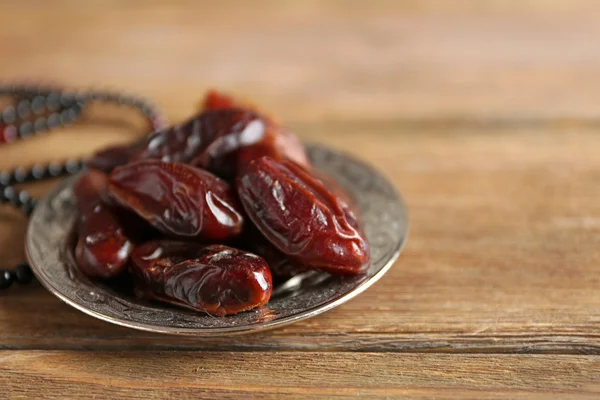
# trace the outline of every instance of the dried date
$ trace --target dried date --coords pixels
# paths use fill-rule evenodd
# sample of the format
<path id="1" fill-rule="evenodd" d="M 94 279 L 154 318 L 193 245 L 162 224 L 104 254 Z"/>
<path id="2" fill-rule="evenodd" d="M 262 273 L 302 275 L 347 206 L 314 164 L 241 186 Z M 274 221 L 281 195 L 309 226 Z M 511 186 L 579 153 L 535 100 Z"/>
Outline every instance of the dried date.
<path id="1" fill-rule="evenodd" d="M 214 110 L 232 108 L 250 108 L 248 104 L 245 104 L 235 99 L 231 96 L 225 94 L 216 90 L 212 89 L 207 92 L 202 103 L 202 108 L 205 110 Z"/>
<path id="2" fill-rule="evenodd" d="M 147 143 L 147 137 L 144 137 L 131 144 L 111 146 L 96 152 L 92 158 L 86 163 L 89 167 L 103 171 L 108 173 L 118 166 L 126 164 L 135 156 L 143 150 Z"/>
<path id="3" fill-rule="evenodd" d="M 108 201 L 107 188 L 108 179 L 107 175 L 100 171 L 95 170 L 91 170 L 82 175 L 73 186 L 73 191 L 79 212 L 82 213 L 99 203 Z"/>
<path id="4" fill-rule="evenodd" d="M 250 111 L 238 109 L 218 109 L 206 111 L 184 122 L 159 131 L 154 132 L 129 145 L 109 147 L 96 153 L 88 163 L 92 167 L 109 172 L 116 167 L 132 161 L 147 159 L 156 159 L 167 162 L 174 162 L 189 163 L 194 159 L 200 156 L 205 149 L 217 138 L 222 136 L 235 137 L 242 134 L 249 123 L 260 118 L 256 114 Z"/>
<path id="5" fill-rule="evenodd" d="M 134 156 L 131 160 L 150 159 L 157 159 L 168 162 L 190 163 L 218 138 L 223 137 L 236 137 L 242 135 L 248 125 L 259 118 L 254 112 L 238 109 L 220 109 L 206 111 L 182 124 L 171 127 L 163 131 L 156 132 L 149 136 L 143 150 Z"/>
<path id="6" fill-rule="evenodd" d="M 162 268 L 168 267 L 183 261 L 200 257 L 205 251 L 206 246 L 198 243 L 163 239 L 159 240 L 148 241 L 135 249 L 131 256 L 131 261 L 138 271 L 151 269 L 159 266 Z"/>
<path id="7" fill-rule="evenodd" d="M 279 124 L 277 120 L 272 115 L 265 113 L 265 111 L 261 109 L 251 102 L 237 98 L 223 92 L 212 89 L 207 91 L 202 104 L 202 109 L 207 110 L 215 110 L 233 108 L 242 109 L 252 111 L 261 116 L 261 118 L 270 123 L 275 124 Z"/>
<path id="8" fill-rule="evenodd" d="M 242 171 L 250 160 L 266 155 L 279 160 L 290 159 L 308 168 L 310 164 L 304 148 L 299 139 L 269 116 L 250 105 L 238 101 L 231 97 L 215 91 L 210 91 L 205 98 L 205 110 L 200 114 L 186 121 L 163 130 L 154 132 L 132 144 L 123 146 L 114 146 L 96 153 L 88 164 L 93 167 L 108 172 L 118 166 L 134 161 L 145 159 L 157 159 L 162 161 L 187 163 L 205 168 L 227 179 L 234 177 L 240 168 Z"/>
<path id="9" fill-rule="evenodd" d="M 175 237 L 182 237 L 212 240 L 225 240 L 232 239 L 240 233 L 243 225 L 242 209 L 227 183 L 209 172 L 183 164 L 162 162 L 157 160 L 144 160 L 116 168 L 110 175 L 108 188 L 110 196 L 119 204 L 133 211 L 163 233 Z"/>
<path id="10" fill-rule="evenodd" d="M 221 316 L 233 314 L 262 306 L 268 302 L 272 291 L 272 278 L 266 262 L 256 255 L 222 245 L 203 246 L 178 242 L 167 242 L 163 241 L 150 243 L 139 248 L 134 256 L 131 270 L 140 296 Z"/>
<path id="11" fill-rule="evenodd" d="M 113 278 L 119 275 L 125 270 L 133 245 L 124 232 L 124 228 L 112 209 L 108 205 L 97 203 L 94 207 L 89 208 L 82 214 L 77 228 L 78 239 L 75 250 L 75 257 L 77 264 L 82 272 L 89 277 L 104 279 Z"/>
<path id="12" fill-rule="evenodd" d="M 237 180 L 238 195 L 248 215 L 261 232 L 275 247 L 295 261 L 309 267 L 336 274 L 360 274 L 368 268 L 370 259 L 368 242 L 359 228 L 357 220 L 347 204 L 327 188 L 322 182 L 315 178 L 306 170 L 291 161 L 279 162 L 269 157 L 262 157 L 251 162 L 245 172 Z"/>
<path id="13" fill-rule="evenodd" d="M 362 229 L 362 223 L 360 215 L 358 212 L 358 207 L 355 201 L 343 187 L 339 183 L 328 176 L 318 171 L 311 171 L 315 178 L 319 180 L 326 188 L 337 196 L 339 200 L 345 204 L 344 208 L 348 221 L 357 229 Z"/>
<path id="14" fill-rule="evenodd" d="M 253 106 L 239 101 L 232 97 L 216 91 L 209 91 L 203 103 L 206 110 L 220 110 L 232 107 L 245 110 L 259 117 L 246 126 L 244 130 L 233 131 L 229 134 L 216 136 L 214 140 L 192 163 L 214 172 L 220 176 L 231 178 L 237 173 L 242 173 L 250 161 L 265 155 L 281 161 L 289 159 L 307 168 L 310 164 L 304 147 L 297 137 L 286 129 L 272 118 Z"/>
<path id="15" fill-rule="evenodd" d="M 303 272 L 307 271 L 307 268 L 291 259 L 291 258 L 280 251 L 264 237 L 260 231 L 252 226 L 244 232 L 243 238 L 240 241 L 240 247 L 260 256 L 266 260 L 274 280 L 281 280 L 288 279 Z"/>

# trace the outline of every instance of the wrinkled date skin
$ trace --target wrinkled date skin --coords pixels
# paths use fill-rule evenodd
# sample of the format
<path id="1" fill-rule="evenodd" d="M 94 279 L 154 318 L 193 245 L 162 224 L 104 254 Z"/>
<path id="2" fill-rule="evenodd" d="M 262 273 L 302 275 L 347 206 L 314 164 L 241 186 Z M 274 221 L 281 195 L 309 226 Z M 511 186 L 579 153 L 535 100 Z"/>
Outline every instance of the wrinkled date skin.
<path id="1" fill-rule="evenodd" d="M 370 258 L 368 242 L 359 228 L 358 222 L 346 203 L 304 169 L 290 161 L 279 162 L 269 157 L 263 157 L 250 163 L 245 173 L 238 178 L 237 187 L 239 197 L 248 215 L 264 236 L 282 252 L 303 265 L 335 274 L 352 275 L 365 272 L 370 263 Z"/>
<path id="2" fill-rule="evenodd" d="M 141 296 L 219 316 L 234 314 L 261 306 L 267 303 L 272 293 L 272 277 L 265 260 L 253 254 L 222 245 L 205 245 L 160 241 L 146 244 L 137 250 L 131 268 L 138 292 Z M 194 258 L 185 259 L 190 256 Z"/>
<path id="3" fill-rule="evenodd" d="M 349 222 L 357 229 L 362 229 L 362 221 L 355 201 L 340 184 L 326 175 L 317 171 L 311 171 L 315 178 L 319 180 L 322 184 L 339 198 L 345 205 L 345 211 Z"/>
<path id="4" fill-rule="evenodd" d="M 310 164 L 303 145 L 295 135 L 285 129 L 272 118 L 259 111 L 255 108 L 216 91 L 209 91 L 204 102 L 205 111 L 185 122 L 151 134 L 130 145 L 110 147 L 99 152 L 88 162 L 89 166 L 108 172 L 118 166 L 134 161 L 145 159 L 157 159 L 162 161 L 187 163 L 207 169 L 226 179 L 232 179 L 239 170 L 243 170 L 250 160 L 266 155 L 279 160 L 290 159 L 308 168 Z"/>
<path id="5" fill-rule="evenodd" d="M 171 127 L 163 131 L 156 132 L 150 135 L 143 150 L 132 158 L 133 160 L 148 159 L 157 159 L 168 162 L 194 163 L 193 160 L 201 154 L 219 137 L 239 136 L 251 122 L 257 120 L 258 116 L 254 112 L 238 109 L 221 109 L 206 111 L 182 124 Z"/>
<path id="6" fill-rule="evenodd" d="M 222 136 L 235 137 L 243 132 L 248 124 L 259 118 L 256 114 L 250 111 L 238 109 L 218 109 L 204 112 L 183 123 L 155 132 L 130 145 L 109 147 L 95 154 L 88 164 L 95 168 L 109 172 L 116 167 L 132 161 L 147 159 L 156 159 L 167 162 L 174 162 L 189 163 L 201 155 L 204 150 L 217 138 Z"/>
<path id="7" fill-rule="evenodd" d="M 289 159 L 309 169 L 310 164 L 304 147 L 296 136 L 284 128 L 272 118 L 261 112 L 255 107 L 236 100 L 232 97 L 213 90 L 207 93 L 204 102 L 205 110 L 223 110 L 232 107 L 246 110 L 259 118 L 248 124 L 244 130 L 232 131 L 229 135 L 219 135 L 193 163 L 204 168 L 208 169 L 225 178 L 231 178 L 237 173 L 243 173 L 249 162 L 262 156 L 269 156 L 280 161 Z"/>
<path id="8" fill-rule="evenodd" d="M 75 251 L 75 259 L 81 271 L 90 278 L 110 279 L 118 276 L 125 270 L 130 254 L 133 249 L 133 244 L 125 234 L 123 227 L 112 209 L 106 205 L 99 202 L 95 206 L 88 208 L 82 215 L 77 227 L 78 239 Z"/>
<path id="9" fill-rule="evenodd" d="M 110 175 L 108 188 L 110 196 L 119 204 L 133 211 L 160 231 L 170 236 L 214 240 L 229 240 L 240 234 L 243 224 L 242 209 L 227 183 L 209 172 L 179 163 L 169 163 L 156 160 L 144 160 L 116 168 Z"/>

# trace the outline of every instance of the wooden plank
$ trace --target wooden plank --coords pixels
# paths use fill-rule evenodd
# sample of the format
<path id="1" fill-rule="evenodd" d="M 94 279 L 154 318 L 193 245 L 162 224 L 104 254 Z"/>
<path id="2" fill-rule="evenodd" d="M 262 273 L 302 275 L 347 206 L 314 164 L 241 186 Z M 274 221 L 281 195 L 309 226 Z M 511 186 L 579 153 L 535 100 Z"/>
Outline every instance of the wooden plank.
<path id="1" fill-rule="evenodd" d="M 235 338 L 196 339 L 159 336 L 118 328 L 84 315 L 59 302 L 41 288 L 16 288 L 0 296 L 0 347 L 14 349 L 115 349 L 119 348 L 257 350 L 283 349 L 303 351 L 328 350 L 415 352 L 490 352 L 599 353 L 600 296 L 598 290 L 597 262 L 600 257 L 600 210 L 597 178 L 600 162 L 596 154 L 600 139 L 595 128 L 577 124 L 499 127 L 462 124 L 443 126 L 415 126 L 392 122 L 376 124 L 298 124 L 294 126 L 306 139 L 325 143 L 356 155 L 380 168 L 406 196 L 412 227 L 405 255 L 379 283 L 356 299 L 325 315 L 272 332 Z M 6 224 L 0 225 L 0 239 L 4 260 L 17 262 L 21 257 L 23 219 L 5 215 Z M 9 157 L 20 158 L 16 152 Z"/>
<path id="2" fill-rule="evenodd" d="M 130 90 L 155 99 L 177 120 L 188 115 L 199 95 L 209 86 L 223 87 L 252 96 L 286 120 L 416 118 L 508 116 L 514 118 L 570 116 L 594 118 L 600 113 L 600 48 L 596 42 L 600 29 L 597 19 L 599 4 L 593 1 L 517 1 L 487 2 L 457 1 L 383 1 L 370 3 L 338 1 L 279 2 L 271 0 L 225 6 L 208 1 L 162 2 L 141 2 L 67 1 L 47 3 L 36 1 L 2 2 L 0 14 L 7 15 L 0 33 L 3 46 L 0 67 L 3 79 L 44 79 L 78 87 L 90 85 Z"/>
<path id="3" fill-rule="evenodd" d="M 500 355 L 413 355 L 354 353 L 291 353 L 151 352 L 120 352 L 8 351 L 0 354 L 0 380 L 4 394 L 12 398 L 57 398 L 66 399 L 83 397 L 99 399 L 130 398 L 189 398 L 234 399 L 244 398 L 277 399 L 283 398 L 322 399 L 356 396 L 371 398 L 453 398 L 486 399 L 508 398 L 521 399 L 560 397 L 564 398 L 593 399 L 600 395 L 600 385 L 597 380 L 600 361 L 599 356 L 522 356 Z"/>

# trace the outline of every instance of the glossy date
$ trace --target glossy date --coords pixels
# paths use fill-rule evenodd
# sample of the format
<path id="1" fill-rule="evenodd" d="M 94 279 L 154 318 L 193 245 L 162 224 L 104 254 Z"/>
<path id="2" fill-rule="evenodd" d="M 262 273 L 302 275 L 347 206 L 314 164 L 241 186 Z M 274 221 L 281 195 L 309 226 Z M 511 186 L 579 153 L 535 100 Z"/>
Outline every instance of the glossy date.
<path id="1" fill-rule="evenodd" d="M 194 163 L 194 159 L 198 157 L 217 139 L 223 137 L 237 137 L 243 134 L 248 125 L 259 118 L 256 114 L 250 111 L 238 109 L 219 109 L 206 111 L 195 117 L 183 123 L 152 134 L 147 138 L 144 148 L 132 158 L 132 160 L 149 159 L 157 159 L 168 162 Z"/>
<path id="2" fill-rule="evenodd" d="M 111 146 L 96 152 L 92 158 L 86 163 L 89 167 L 109 173 L 111 171 L 116 167 L 128 163 L 131 159 L 142 151 L 146 144 L 147 138 L 145 137 L 131 144 Z"/>
<path id="3" fill-rule="evenodd" d="M 349 275 L 363 273 L 368 268 L 370 261 L 369 246 L 354 214 L 347 204 L 307 171 L 290 161 L 279 162 L 269 157 L 262 157 L 250 163 L 245 173 L 238 178 L 237 187 L 239 197 L 248 215 L 261 232 L 276 248 L 296 261 L 306 266 L 332 273 Z"/>
<path id="4" fill-rule="evenodd" d="M 205 251 L 206 246 L 198 243 L 163 239 L 157 240 L 149 241 L 137 247 L 131 256 L 131 261 L 138 271 L 151 269 L 157 267 L 165 268 L 186 260 L 200 257 Z"/>
<path id="5" fill-rule="evenodd" d="M 232 108 L 253 108 L 249 104 L 241 102 L 233 97 L 222 92 L 213 89 L 209 89 L 206 93 L 202 103 L 202 109 L 207 110 L 214 110 Z"/>
<path id="6" fill-rule="evenodd" d="M 229 315 L 259 307 L 267 303 L 272 293 L 272 278 L 266 262 L 256 255 L 222 245 L 201 246 L 203 245 L 177 242 L 160 241 L 147 243 L 136 250 L 131 268 L 137 287 L 137 292 L 141 296 L 219 316 Z"/>
<path id="7" fill-rule="evenodd" d="M 221 110 L 231 108 L 246 110 L 259 117 L 246 126 L 244 130 L 233 131 L 229 134 L 218 136 L 193 163 L 214 172 L 220 176 L 231 178 L 237 173 L 242 173 L 250 161 L 265 155 L 281 161 L 289 159 L 307 168 L 310 164 L 304 147 L 297 137 L 272 118 L 253 106 L 237 100 L 231 96 L 212 90 L 205 97 L 204 106 L 206 110 Z"/>
<path id="8" fill-rule="evenodd" d="M 217 91 L 209 91 L 205 97 L 203 111 L 185 122 L 150 134 L 130 145 L 111 147 L 98 153 L 87 165 L 93 167 L 73 187 L 80 216 L 76 229 L 78 236 L 74 257 L 82 271 L 91 278 L 108 279 L 124 274 L 122 278 L 133 279 L 137 294 L 143 297 L 220 316 L 232 314 L 262 306 L 268 302 L 273 288 L 273 278 L 279 283 L 312 269 L 339 275 L 353 275 L 364 273 L 370 265 L 370 250 L 353 200 L 338 183 L 312 169 L 304 147 L 298 138 L 272 117 L 253 105 Z"/>
<path id="9" fill-rule="evenodd" d="M 186 163 L 207 169 L 224 178 L 231 179 L 253 159 L 266 155 L 281 161 L 289 159 L 308 168 L 310 164 L 303 145 L 298 138 L 269 116 L 255 107 L 237 100 L 220 92 L 209 91 L 204 102 L 205 110 L 187 121 L 153 133 L 129 145 L 110 147 L 98 152 L 87 164 L 93 167 L 108 172 L 116 167 L 132 161 L 147 159 L 156 159 L 167 162 L 177 162 Z"/>
<path id="10" fill-rule="evenodd" d="M 89 277 L 104 279 L 113 278 L 121 274 L 125 270 L 129 256 L 133 248 L 133 244 L 125 234 L 124 228 L 113 210 L 108 205 L 97 203 L 92 207 L 87 209 L 82 215 L 77 227 L 78 239 L 75 250 L 75 259 L 82 272 Z"/>
<path id="11" fill-rule="evenodd" d="M 73 191 L 79 212 L 82 213 L 91 207 L 99 203 L 108 201 L 107 187 L 108 179 L 107 175 L 100 171 L 94 170 L 90 170 L 80 177 L 77 182 L 73 185 Z"/>
<path id="12" fill-rule="evenodd" d="M 240 233 L 243 225 L 242 211 L 230 187 L 226 182 L 206 171 L 179 163 L 169 163 L 156 160 L 145 160 L 128 164 L 117 168 L 110 174 L 108 188 L 110 196 L 118 203 L 136 213 L 160 231 L 169 236 L 216 240 L 225 240 L 232 239 Z"/>
<path id="13" fill-rule="evenodd" d="M 260 256 L 266 260 L 274 280 L 283 280 L 288 279 L 294 276 L 307 271 L 307 268 L 292 259 L 283 253 L 267 240 L 260 231 L 254 227 L 251 227 L 245 231 L 243 236 L 239 242 L 240 247 Z"/>
<path id="14" fill-rule="evenodd" d="M 216 139 L 223 136 L 235 137 L 241 134 L 249 123 L 259 118 L 256 114 L 248 110 L 234 109 L 217 109 L 203 112 L 184 122 L 161 130 L 153 132 L 133 143 L 128 145 L 110 147 L 97 152 L 88 164 L 93 167 L 108 172 L 118 166 L 123 165 L 131 161 L 146 159 L 155 159 L 167 162 L 173 162 L 190 163 L 196 158 Z"/>

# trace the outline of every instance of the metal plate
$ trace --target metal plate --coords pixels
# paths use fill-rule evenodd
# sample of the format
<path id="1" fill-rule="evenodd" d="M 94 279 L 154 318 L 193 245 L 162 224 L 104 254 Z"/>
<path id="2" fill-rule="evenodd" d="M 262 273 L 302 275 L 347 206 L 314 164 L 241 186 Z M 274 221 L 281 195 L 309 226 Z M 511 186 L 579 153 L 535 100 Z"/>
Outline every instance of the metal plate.
<path id="1" fill-rule="evenodd" d="M 398 257 L 407 235 L 408 224 L 406 211 L 403 201 L 388 181 L 374 169 L 347 155 L 318 146 L 308 146 L 309 155 L 315 167 L 338 182 L 355 199 L 363 219 L 365 231 L 371 246 L 372 265 L 366 275 L 354 277 L 337 277 L 322 273 L 313 272 L 296 277 L 275 288 L 273 296 L 266 307 L 226 317 L 217 317 L 158 304 L 139 301 L 134 297 L 117 291 L 103 284 L 91 281 L 79 272 L 72 255 L 72 246 L 67 245 L 77 215 L 73 193 L 71 188 L 77 177 L 65 180 L 46 197 L 39 201 L 30 220 L 26 237 L 26 253 L 33 270 L 39 281 L 50 291 L 65 302 L 90 315 L 123 326 L 155 332 L 201 336 L 253 332 L 285 325 L 317 315 L 344 303 L 365 290 L 384 275 Z"/>

